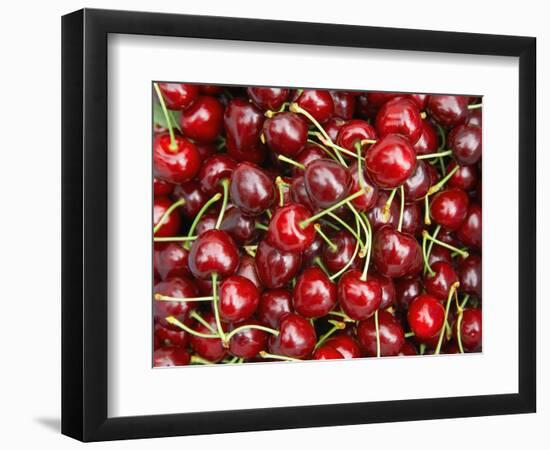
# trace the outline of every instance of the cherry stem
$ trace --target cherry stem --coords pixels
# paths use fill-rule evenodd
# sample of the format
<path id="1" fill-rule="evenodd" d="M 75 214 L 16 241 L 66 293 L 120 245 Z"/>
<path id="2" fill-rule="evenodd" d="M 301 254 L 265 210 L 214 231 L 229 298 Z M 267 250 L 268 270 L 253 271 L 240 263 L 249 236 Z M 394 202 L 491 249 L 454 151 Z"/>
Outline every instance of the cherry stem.
<path id="1" fill-rule="evenodd" d="M 361 146 L 362 145 L 369 144 L 374 144 L 378 141 L 377 140 L 371 139 L 364 139 L 360 141 Z"/>
<path id="2" fill-rule="evenodd" d="M 463 318 L 463 314 L 462 310 L 459 310 L 457 321 L 457 342 L 460 353 L 465 353 L 464 350 L 461 337 L 461 326 Z"/>
<path id="3" fill-rule="evenodd" d="M 183 242 L 192 241 L 196 239 L 198 237 L 194 236 L 179 236 L 175 237 L 154 237 L 154 242 Z"/>
<path id="4" fill-rule="evenodd" d="M 425 230 L 423 230 L 422 234 L 429 240 L 435 243 L 452 251 L 456 252 L 456 253 L 466 259 L 469 255 L 468 251 L 464 251 L 444 242 L 437 239 L 429 235 L 429 233 Z"/>
<path id="5" fill-rule="evenodd" d="M 397 231 L 400 232 L 402 231 L 402 227 L 404 215 L 405 194 L 403 185 L 401 185 L 400 188 L 400 201 L 401 199 L 400 206 L 400 213 Z"/>
<path id="6" fill-rule="evenodd" d="M 462 303 L 460 305 L 460 309 L 464 309 L 469 300 L 470 296 L 469 294 L 466 294 L 463 299 Z"/>
<path id="7" fill-rule="evenodd" d="M 214 364 L 213 362 L 198 356 L 199 355 L 192 355 L 190 361 L 191 364 L 198 364 L 209 365 Z"/>
<path id="8" fill-rule="evenodd" d="M 175 135 L 173 130 L 172 121 L 168 111 L 162 94 L 160 88 L 157 83 L 153 83 L 160 104 L 167 124 L 170 137 L 170 141 L 169 150 L 173 151 L 177 150 L 178 146 L 175 140 Z"/>
<path id="9" fill-rule="evenodd" d="M 447 156 L 452 154 L 452 150 L 446 150 L 446 151 L 435 153 L 420 155 L 415 158 L 418 160 L 429 159 L 434 158 Z"/>
<path id="10" fill-rule="evenodd" d="M 266 231 L 268 230 L 268 226 L 259 222 L 255 222 L 255 228 L 258 229 Z"/>
<path id="11" fill-rule="evenodd" d="M 196 331 L 184 324 L 174 317 L 170 316 L 166 318 L 167 322 L 178 327 L 187 332 L 198 337 L 204 338 L 219 339 L 221 335 L 215 334 L 209 334 L 203 333 Z"/>
<path id="12" fill-rule="evenodd" d="M 441 140 L 440 145 L 438 148 L 438 153 L 441 149 L 442 151 L 446 144 L 446 140 L 445 131 L 441 125 L 437 124 L 436 124 L 438 129 L 439 135 Z"/>
<path id="13" fill-rule="evenodd" d="M 302 164 L 294 160 L 283 155 L 279 154 L 277 157 L 279 160 L 295 166 L 303 170 L 305 170 L 305 166 Z"/>
<path id="14" fill-rule="evenodd" d="M 376 310 L 374 316 L 376 335 L 376 345 L 377 357 L 378 359 L 381 355 L 380 335 L 379 325 L 378 310 Z"/>
<path id="15" fill-rule="evenodd" d="M 332 320 L 327 321 L 333 325 L 333 326 L 330 330 L 320 337 L 317 343 L 314 348 L 314 350 L 315 350 L 322 346 L 330 336 L 336 332 L 336 331 L 345 329 L 346 326 L 344 322 L 343 322 Z"/>
<path id="16" fill-rule="evenodd" d="M 156 225 L 153 230 L 153 235 L 157 233 L 160 228 L 162 227 L 169 217 L 172 212 L 177 208 L 185 204 L 185 200 L 181 197 L 180 199 L 172 204 L 164 213 Z"/>
<path id="17" fill-rule="evenodd" d="M 208 200 L 202 207 L 194 219 L 189 229 L 188 233 L 188 237 L 193 237 L 194 232 L 201 218 L 211 205 L 216 202 L 221 198 L 221 194 L 220 193 L 216 193 L 213 197 Z M 186 246 L 189 246 L 188 242 Z"/>
<path id="18" fill-rule="evenodd" d="M 326 219 L 320 219 L 320 223 L 321 221 L 322 225 L 325 225 L 330 228 L 336 231 L 340 231 L 341 230 L 339 227 L 328 220 Z M 329 213 L 329 216 L 332 216 L 330 215 L 334 213 Z"/>
<path id="19" fill-rule="evenodd" d="M 368 247 L 367 248 L 367 252 L 364 266 L 362 274 L 360 278 L 363 281 L 367 281 L 367 275 L 370 262 L 371 253 L 372 247 L 372 229 L 369 221 L 366 215 L 363 212 L 362 217 L 367 228 L 367 234 L 366 238 Z"/>
<path id="20" fill-rule="evenodd" d="M 206 321 L 203 317 L 198 314 L 196 310 L 192 310 L 189 317 L 193 318 L 207 328 L 213 333 L 214 333 L 215 335 L 216 331 L 209 322 Z"/>
<path id="21" fill-rule="evenodd" d="M 325 145 L 330 147 L 336 151 L 336 156 L 339 162 L 345 167 L 347 167 L 347 165 L 341 154 L 342 153 L 346 154 L 353 157 L 357 157 L 355 153 L 345 148 L 339 146 L 332 142 L 333 141 L 324 137 L 322 133 L 314 132 L 311 134 L 315 136 Z"/>
<path id="22" fill-rule="evenodd" d="M 323 145 L 311 139 L 308 139 L 307 142 L 315 145 L 320 148 L 329 155 L 332 159 L 337 160 L 339 159 L 329 150 Z M 314 133 L 315 135 L 317 134 L 315 133 Z"/>
<path id="23" fill-rule="evenodd" d="M 482 107 L 482 103 L 478 103 L 480 104 L 471 104 L 467 106 L 469 107 L 466 107 L 470 110 L 483 108 Z"/>
<path id="24" fill-rule="evenodd" d="M 366 249 L 366 245 L 362 240 L 358 231 L 353 230 L 353 228 L 339 217 L 333 213 L 329 213 L 328 215 L 335 220 L 354 236 L 357 241 L 358 241 L 360 246 L 361 246 L 361 249 Z"/>
<path id="25" fill-rule="evenodd" d="M 226 342 L 226 338 L 221 323 L 220 315 L 218 305 L 219 297 L 217 291 L 217 285 L 218 275 L 215 271 L 211 274 L 212 286 L 212 294 L 213 300 L 212 300 L 215 318 L 217 330 L 223 342 Z"/>
<path id="26" fill-rule="evenodd" d="M 175 297 L 159 294 L 158 293 L 154 295 L 155 300 L 159 301 L 180 302 L 195 302 L 206 301 L 210 301 L 214 298 L 212 296 L 190 297 L 185 298 L 183 297 Z"/>
<path id="27" fill-rule="evenodd" d="M 267 110 L 264 114 L 265 117 L 267 118 L 271 118 L 275 115 L 284 111 L 286 107 L 288 107 L 290 103 L 286 102 L 284 103 L 283 103 L 279 109 L 280 110 L 273 111 L 275 110 Z"/>
<path id="28" fill-rule="evenodd" d="M 280 176 L 277 176 L 275 180 L 275 184 L 277 185 L 279 194 L 279 205 L 280 207 L 284 206 L 284 188 L 290 186 L 290 185 L 283 180 Z"/>
<path id="29" fill-rule="evenodd" d="M 337 247 L 330 239 L 322 230 L 321 225 L 317 223 L 313 225 L 315 230 L 333 251 L 337 251 Z"/>
<path id="30" fill-rule="evenodd" d="M 429 259 L 434 243 L 433 241 L 430 241 L 426 251 L 425 258 L 424 263 L 425 261 L 425 272 L 428 271 L 432 277 L 435 273 L 431 268 L 430 264 L 429 263 Z M 441 226 L 439 225 L 435 228 L 432 238 L 436 238 L 439 232 L 440 232 Z M 425 248 L 425 242 L 423 236 L 423 252 Z"/>
<path id="31" fill-rule="evenodd" d="M 419 353 L 420 355 L 424 355 L 426 348 L 426 344 L 422 343 L 421 343 L 419 347 Z"/>
<path id="32" fill-rule="evenodd" d="M 360 190 L 329 207 L 315 215 L 303 221 L 299 224 L 301 228 L 304 228 L 311 223 L 319 219 L 325 215 L 337 209 L 341 206 L 362 195 L 365 193 L 365 189 L 360 189 Z"/>
<path id="33" fill-rule="evenodd" d="M 353 323 L 356 322 L 348 316 L 344 312 L 338 311 L 331 311 L 327 314 L 336 316 L 342 318 L 344 322 L 348 322 Z"/>
<path id="34" fill-rule="evenodd" d="M 264 351 L 260 351 L 259 354 L 260 357 L 266 359 L 273 359 L 285 361 L 302 361 L 299 359 L 285 356 L 281 355 L 272 354 Z"/>
<path id="35" fill-rule="evenodd" d="M 423 111 L 420 114 L 421 119 L 424 119 L 422 120 L 426 119 L 427 115 L 427 113 Z"/>
<path id="36" fill-rule="evenodd" d="M 383 208 L 383 216 L 382 218 L 384 223 L 387 223 L 390 218 L 390 211 L 392 202 L 397 191 L 397 188 L 394 188 L 391 192 Z"/>
<path id="37" fill-rule="evenodd" d="M 411 331 L 407 333 L 405 333 L 404 337 L 407 338 L 414 337 L 415 335 L 416 334 L 412 331 Z"/>
<path id="38" fill-rule="evenodd" d="M 444 323 L 440 332 L 438 342 L 434 354 L 437 355 L 440 353 L 441 348 L 446 329 L 445 324 L 447 322 L 452 296 L 456 295 L 456 291 L 461 283 L 456 282 L 450 287 L 449 291 L 445 310 Z"/>
<path id="39" fill-rule="evenodd" d="M 365 189 L 366 189 L 366 184 L 363 176 L 361 159 L 361 155 L 362 147 L 360 142 L 356 142 L 355 146 L 357 154 L 357 165 L 358 177 L 360 188 Z"/>
<path id="40" fill-rule="evenodd" d="M 222 204 L 215 227 L 215 229 L 219 229 L 223 220 L 226 208 L 227 208 L 229 193 L 229 179 L 225 178 L 221 181 L 221 182 L 223 189 L 223 199 Z"/>
<path id="41" fill-rule="evenodd" d="M 425 234 L 424 236 L 423 234 L 422 249 L 425 273 L 427 271 L 431 276 L 435 275 L 435 273 L 431 268 L 429 264 L 426 248 L 427 239 Z"/>
<path id="42" fill-rule="evenodd" d="M 329 277 L 331 281 L 337 278 L 342 274 L 348 270 L 348 269 L 354 262 L 360 247 L 360 239 L 358 238 L 360 234 L 360 219 L 359 214 L 355 215 L 357 231 L 356 232 L 356 243 L 354 251 L 349 261 L 336 273 Z M 344 314 L 344 317 L 349 317 Z"/>
<path id="43" fill-rule="evenodd" d="M 433 194 L 440 190 L 451 177 L 459 170 L 459 166 L 457 164 L 449 173 L 436 184 L 431 187 L 430 188 L 427 194 L 428 196 Z"/>
<path id="44" fill-rule="evenodd" d="M 255 245 L 245 245 L 243 247 L 246 253 L 253 257 L 257 256 L 256 255 L 257 247 L 259 246 Z"/>
<path id="45" fill-rule="evenodd" d="M 238 333 L 244 331 L 248 329 L 255 329 L 267 332 L 275 336 L 279 336 L 279 331 L 264 326 L 252 324 L 248 324 L 250 325 L 243 325 L 241 326 L 236 328 L 229 333 L 225 336 L 225 342 L 229 342 L 233 336 L 234 336 Z"/>
<path id="46" fill-rule="evenodd" d="M 328 270 L 324 264 L 319 256 L 318 256 L 314 258 L 313 262 L 318 265 L 320 269 L 324 272 L 326 276 L 330 278 L 331 276 L 330 272 Z"/>
<path id="47" fill-rule="evenodd" d="M 429 196 L 427 193 L 424 198 L 424 209 L 425 207 L 424 214 L 424 222 L 426 225 L 430 225 L 431 224 L 430 213 Z"/>

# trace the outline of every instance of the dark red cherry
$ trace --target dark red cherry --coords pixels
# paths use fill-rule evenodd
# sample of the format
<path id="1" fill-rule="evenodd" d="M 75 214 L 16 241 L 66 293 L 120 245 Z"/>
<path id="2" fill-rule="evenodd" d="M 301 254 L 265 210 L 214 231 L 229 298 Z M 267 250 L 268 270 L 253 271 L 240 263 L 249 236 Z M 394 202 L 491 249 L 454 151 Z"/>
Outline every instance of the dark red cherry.
<path id="1" fill-rule="evenodd" d="M 190 356 L 187 351 L 180 347 L 164 347 L 154 351 L 153 359 L 153 363 L 154 367 L 169 367 L 189 365 L 190 361 Z"/>
<path id="2" fill-rule="evenodd" d="M 300 252 L 283 251 L 271 245 L 264 240 L 259 245 L 256 254 L 256 266 L 263 285 L 269 289 L 281 288 L 287 284 L 296 274 L 301 264 L 301 257 Z"/>
<path id="3" fill-rule="evenodd" d="M 429 154 L 437 152 L 439 143 L 438 135 L 436 131 L 433 127 L 428 120 L 422 120 L 422 130 L 421 134 L 419 138 L 416 142 L 413 147 L 417 155 Z"/>
<path id="4" fill-rule="evenodd" d="M 316 343 L 316 335 L 315 330 L 308 320 L 295 314 L 290 313 L 281 318 L 280 323 L 279 334 L 276 338 L 272 338 L 274 347 L 283 355 L 295 358 L 305 358 L 311 354 Z"/>
<path id="5" fill-rule="evenodd" d="M 264 122 L 263 131 L 266 143 L 273 152 L 285 155 L 292 158 L 298 154 L 306 145 L 308 132 L 308 126 L 304 119 L 298 114 L 288 112 L 286 113 L 279 113 L 268 119 Z"/>
<path id="6" fill-rule="evenodd" d="M 318 159 L 307 165 L 304 177 L 306 189 L 313 203 L 320 208 L 327 208 L 342 200 L 348 195 L 351 182 L 351 177 L 349 171 L 343 166 L 334 160 L 326 159 Z"/>
<path id="7" fill-rule="evenodd" d="M 266 325 L 273 328 L 278 328 L 281 317 L 288 313 L 292 312 L 292 295 L 287 289 L 272 289 L 271 290 L 267 290 L 261 295 L 257 313 L 259 320 Z"/>
<path id="8" fill-rule="evenodd" d="M 236 357 L 248 359 L 256 356 L 260 351 L 265 350 L 267 343 L 267 339 L 268 337 L 265 331 L 260 330 L 256 328 L 246 328 L 233 335 L 229 341 L 229 352 Z M 248 325 L 256 325 L 259 323 L 253 319 L 248 321 L 233 325 L 235 328 Z"/>
<path id="9" fill-rule="evenodd" d="M 452 285 L 458 281 L 458 277 L 452 265 L 444 261 L 438 261 L 430 265 L 434 273 L 434 274 L 427 272 L 424 276 L 424 285 L 427 292 L 439 299 L 446 299 Z"/>
<path id="10" fill-rule="evenodd" d="M 467 194 L 463 191 L 458 189 L 449 189 L 439 192 L 432 197 L 430 204 L 430 216 L 435 222 L 449 230 L 456 230 L 462 223 L 466 217 L 468 211 L 469 201 Z"/>
<path id="11" fill-rule="evenodd" d="M 168 316 L 173 316 L 181 322 L 187 321 L 189 313 L 193 306 L 191 302 L 185 302 L 158 300 L 153 296 L 153 313 L 155 322 L 170 330 L 181 331 L 180 328 L 165 321 Z M 182 298 L 197 297 L 197 289 L 195 285 L 190 279 L 182 278 L 172 278 L 158 283 L 154 286 L 154 294 L 172 297 Z"/>
<path id="12" fill-rule="evenodd" d="M 227 141 L 231 141 L 231 145 L 240 152 L 255 151 L 258 145 L 263 124 L 265 117 L 261 111 L 253 104 L 242 98 L 235 98 L 230 100 L 225 110 L 224 117 L 224 125 Z"/>
<path id="13" fill-rule="evenodd" d="M 414 356 L 418 354 L 414 345 L 409 341 L 405 341 L 400 350 L 398 354 L 398 356 Z"/>
<path id="14" fill-rule="evenodd" d="M 188 343 L 190 334 L 180 329 L 178 330 L 174 330 L 164 327 L 160 323 L 156 323 L 154 327 L 154 336 L 159 342 L 159 347 L 168 347 L 172 346 L 181 347 L 186 347 Z"/>
<path id="15" fill-rule="evenodd" d="M 248 255 L 243 255 L 240 263 L 239 268 L 236 273 L 238 275 L 248 279 L 253 283 L 259 291 L 263 290 L 263 286 L 258 274 L 254 258 Z"/>
<path id="16" fill-rule="evenodd" d="M 200 187 L 197 181 L 191 181 L 178 185 L 174 188 L 173 197 L 176 200 L 182 198 L 186 201 L 180 208 L 183 214 L 188 218 L 193 219 L 204 205 L 208 199 L 200 188 Z"/>
<path id="17" fill-rule="evenodd" d="M 430 173 L 427 167 L 428 164 L 421 160 L 419 160 L 414 171 L 410 177 L 405 181 L 403 185 L 405 193 L 405 200 L 409 203 L 414 202 L 424 197 L 427 193 L 432 184 Z"/>
<path id="18" fill-rule="evenodd" d="M 315 235 L 315 230 L 312 224 L 309 224 L 303 228 L 300 224 L 303 221 L 310 218 L 311 214 L 307 208 L 300 204 L 292 203 L 277 209 L 273 215 L 267 232 L 266 239 L 270 244 L 285 252 L 301 252 L 313 242 Z"/>
<path id="19" fill-rule="evenodd" d="M 243 245 L 252 242 L 257 237 L 258 233 L 255 224 L 255 218 L 244 215 L 240 209 L 236 207 L 229 207 L 225 212 L 220 228 L 222 230 L 227 232 L 234 240 L 238 244 Z"/>
<path id="20" fill-rule="evenodd" d="M 415 102 L 409 98 L 403 97 L 399 97 L 386 102 L 380 109 L 376 117 L 376 129 L 380 137 L 384 137 L 390 134 L 399 134 L 407 138 L 411 144 L 416 143 L 422 134 L 422 120 L 420 116 L 420 112 Z"/>
<path id="21" fill-rule="evenodd" d="M 207 95 L 211 95 L 213 96 L 221 94 L 223 91 L 223 86 L 215 85 L 199 85 L 199 89 L 201 94 Z"/>
<path id="22" fill-rule="evenodd" d="M 320 146 L 313 144 L 307 144 L 305 148 L 296 156 L 295 161 L 306 167 L 313 161 L 321 159 L 326 158 L 327 154 Z M 296 166 L 292 166 L 292 172 L 293 176 L 297 176 L 305 174 L 302 168 Z"/>
<path id="23" fill-rule="evenodd" d="M 419 339 L 429 339 L 439 334 L 444 323 L 445 317 L 445 310 L 440 301 L 436 298 L 427 294 L 422 294 L 414 299 L 409 306 L 407 317 L 408 322 L 411 329 Z"/>
<path id="24" fill-rule="evenodd" d="M 380 349 L 380 356 L 397 356 L 402 346 L 405 341 L 403 328 L 396 319 L 389 313 L 381 309 L 378 314 Z M 373 315 L 366 320 L 360 322 L 357 329 L 357 334 L 360 344 L 367 356 L 377 356 L 377 343 L 375 319 Z"/>
<path id="25" fill-rule="evenodd" d="M 333 143 L 337 141 L 338 134 L 342 126 L 347 122 L 343 119 L 339 117 L 332 117 L 324 126 L 325 131 L 330 138 Z"/>
<path id="26" fill-rule="evenodd" d="M 305 89 L 296 101 L 298 105 L 308 112 L 320 123 L 324 123 L 332 117 L 334 113 L 334 103 L 331 94 L 327 91 L 319 90 Z"/>
<path id="27" fill-rule="evenodd" d="M 379 308 L 382 309 L 386 309 L 394 304 L 396 300 L 396 295 L 395 286 L 393 281 L 391 277 L 384 276 L 378 273 L 369 273 L 368 277 L 369 279 L 377 281 L 380 286 L 382 294 L 381 301 Z"/>
<path id="28" fill-rule="evenodd" d="M 407 204 L 404 205 L 403 215 L 402 232 L 415 236 L 419 236 L 424 228 L 423 213 L 418 201 L 413 203 Z"/>
<path id="29" fill-rule="evenodd" d="M 312 243 L 302 251 L 302 270 L 313 265 L 316 264 L 316 258 L 321 256 L 325 243 L 323 239 L 316 233 L 315 237 Z"/>
<path id="30" fill-rule="evenodd" d="M 266 211 L 272 204 L 275 197 L 275 193 L 272 181 L 264 171 L 258 167 L 250 163 L 240 163 L 234 171 L 231 178 L 230 191 L 232 202 L 247 215 L 256 216 Z"/>
<path id="31" fill-rule="evenodd" d="M 221 339 L 200 337 L 195 335 L 190 335 L 190 344 L 192 349 L 201 357 L 211 362 L 218 362 L 226 356 L 227 352 Z M 209 324 L 212 329 L 216 330 L 217 328 L 215 317 L 210 311 L 202 315 L 203 319 Z M 193 329 L 201 333 L 208 334 L 212 334 L 212 330 L 198 321 L 192 324 Z M 224 331 L 226 327 L 222 324 Z"/>
<path id="32" fill-rule="evenodd" d="M 482 235 L 482 211 L 480 206 L 475 203 L 471 203 L 468 209 L 468 212 L 465 219 L 456 232 L 458 239 L 464 244 L 469 247 L 473 247 L 477 249 L 481 249 Z"/>
<path id="33" fill-rule="evenodd" d="M 426 107 L 429 95 L 425 94 L 409 94 L 408 97 L 415 102 L 419 110 L 423 110 Z"/>
<path id="34" fill-rule="evenodd" d="M 468 103 L 469 101 L 467 96 L 443 95 L 430 95 L 428 100 L 427 107 L 429 114 L 444 127 L 451 127 L 464 122 L 468 115 Z"/>
<path id="35" fill-rule="evenodd" d="M 174 188 L 174 185 L 166 181 L 160 179 L 154 178 L 153 181 L 153 190 L 154 196 L 167 196 L 171 194 Z"/>
<path id="36" fill-rule="evenodd" d="M 468 165 L 477 163 L 481 157 L 482 153 L 482 135 L 481 128 L 473 125 L 459 125 L 451 130 L 448 136 L 448 147 L 453 150 L 453 155 L 457 162 L 462 165 Z"/>
<path id="37" fill-rule="evenodd" d="M 154 235 L 158 237 L 166 237 L 175 236 L 179 233 L 181 222 L 180 215 L 177 209 L 169 214 L 163 221 L 162 225 Z M 173 203 L 171 200 L 165 197 L 155 197 L 153 206 L 153 226 L 156 227 L 159 223 L 164 215 Z"/>
<path id="38" fill-rule="evenodd" d="M 466 125 L 470 125 L 482 127 L 482 109 L 480 108 L 475 108 L 477 109 L 473 109 L 469 110 L 469 115 L 466 121 Z"/>
<path id="39" fill-rule="evenodd" d="M 357 162 L 353 162 L 349 167 L 349 171 L 351 178 L 351 182 L 349 191 L 349 195 L 356 193 L 361 189 L 365 189 L 365 194 L 353 199 L 351 203 L 360 211 L 365 212 L 373 208 L 378 198 L 378 188 L 368 177 L 362 170 L 359 174 Z"/>
<path id="40" fill-rule="evenodd" d="M 327 315 L 334 307 L 337 301 L 336 286 L 320 268 L 316 267 L 312 267 L 305 270 L 298 278 L 293 293 L 293 303 L 295 311 L 302 316 L 308 318 L 317 318 Z"/>
<path id="41" fill-rule="evenodd" d="M 222 105 L 216 98 L 209 96 L 200 96 L 189 108 L 182 113 L 180 123 L 183 133 L 188 137 L 202 143 L 208 143 L 212 142 L 219 136 L 223 129 L 223 118 L 224 110 Z"/>
<path id="42" fill-rule="evenodd" d="M 171 137 L 167 134 L 160 134 L 154 137 L 153 148 L 153 171 L 155 177 L 175 184 L 183 183 L 192 179 L 197 175 L 201 163 L 198 152 L 194 144 L 184 138 L 179 136 L 175 136 L 175 148 L 171 149 Z"/>
<path id="43" fill-rule="evenodd" d="M 430 266 L 435 263 L 439 261 L 443 261 L 447 263 L 452 265 L 453 263 L 450 250 L 441 246 L 433 244 L 428 260 Z"/>
<path id="44" fill-rule="evenodd" d="M 473 308 L 464 310 L 460 328 L 460 336 L 463 348 L 468 352 L 474 352 L 481 351 L 482 339 L 482 313 L 481 309 Z M 453 335 L 456 341 L 458 339 L 457 332 L 458 331 L 457 327 L 458 321 L 455 321 L 453 329 Z"/>
<path id="45" fill-rule="evenodd" d="M 256 146 L 246 149 L 240 149 L 235 145 L 233 140 L 228 138 L 225 143 L 226 144 L 227 154 L 228 155 L 237 161 L 248 162 L 259 165 L 264 162 L 268 154 L 267 149 L 259 140 Z"/>
<path id="46" fill-rule="evenodd" d="M 355 252 L 356 242 L 355 238 L 346 230 L 341 230 L 330 236 L 331 241 L 337 247 L 334 249 L 327 245 L 323 246 L 322 254 L 321 258 L 323 263 L 329 272 L 334 273 L 338 272 L 346 266 Z M 361 260 L 356 255 L 356 257 L 350 268 L 359 268 L 361 264 Z"/>
<path id="47" fill-rule="evenodd" d="M 380 274 L 390 277 L 399 277 L 416 275 L 421 269 L 423 263 L 421 249 L 416 239 L 412 236 L 398 231 L 389 226 L 384 226 L 377 231 L 374 235 L 372 256 L 377 270 Z"/>
<path id="48" fill-rule="evenodd" d="M 335 349 L 331 347 L 325 346 L 321 346 L 323 347 L 320 347 L 314 352 L 313 357 L 314 360 L 325 360 L 338 359 L 342 359 L 344 358 L 340 352 L 339 352 Z"/>
<path id="49" fill-rule="evenodd" d="M 195 231 L 197 235 L 200 235 L 207 231 L 215 229 L 218 217 L 218 213 L 210 212 L 205 214 L 200 218 Z"/>
<path id="50" fill-rule="evenodd" d="M 226 232 L 219 230 L 210 230 L 203 233 L 192 243 L 189 256 L 189 266 L 192 273 L 199 278 L 206 278 L 216 272 L 220 278 L 232 275 L 236 271 L 239 261 L 239 256 L 237 248 L 232 238 Z"/>
<path id="51" fill-rule="evenodd" d="M 447 183 L 447 187 L 460 189 L 466 191 L 470 191 L 476 188 L 479 179 L 476 166 L 474 165 L 462 165 L 464 166 L 459 166 L 459 168 L 450 178 Z M 448 174 L 457 164 L 452 160 L 447 166 L 446 170 Z"/>
<path id="52" fill-rule="evenodd" d="M 194 142 L 195 146 L 199 154 L 201 161 L 204 161 L 218 152 L 217 146 L 212 143 L 204 143 Z"/>
<path id="53" fill-rule="evenodd" d="M 201 188 L 206 195 L 211 196 L 218 192 L 222 191 L 221 181 L 224 179 L 230 179 L 233 171 L 236 169 L 237 165 L 236 161 L 227 155 L 222 154 L 218 154 L 206 160 L 202 166 L 198 176 L 199 181 Z"/>
<path id="54" fill-rule="evenodd" d="M 480 256 L 473 254 L 459 262 L 458 271 L 460 283 L 460 291 L 477 297 L 481 299 L 482 293 L 482 262 Z"/>
<path id="55" fill-rule="evenodd" d="M 199 89 L 198 85 L 178 83 L 159 83 L 158 85 L 160 89 L 167 108 L 173 110 L 184 110 L 190 107 L 195 102 L 199 95 Z"/>
<path id="56" fill-rule="evenodd" d="M 290 195 L 291 193 L 291 201 L 305 206 L 309 210 L 314 212 L 317 208 L 313 203 L 306 189 L 304 176 L 297 176 L 291 180 Z M 285 197 L 284 204 L 288 204 L 289 203 Z"/>
<path id="57" fill-rule="evenodd" d="M 361 278 L 361 271 L 357 270 L 349 270 L 343 274 L 338 283 L 338 299 L 341 306 L 345 313 L 354 320 L 363 320 L 371 316 L 380 306 L 382 295 L 380 284 L 375 280 L 368 278 L 365 282 Z"/>
<path id="58" fill-rule="evenodd" d="M 337 144 L 342 147 L 352 152 L 356 153 L 356 144 L 364 140 L 377 140 L 377 134 L 375 128 L 367 122 L 359 119 L 355 119 L 347 122 L 340 128 L 337 139 Z"/>
<path id="59" fill-rule="evenodd" d="M 395 280 L 396 300 L 398 308 L 402 311 L 407 311 L 411 302 L 418 296 L 422 293 L 423 289 L 423 285 L 419 278 L 407 278 L 403 279 Z"/>
<path id="60" fill-rule="evenodd" d="M 377 232 L 383 225 L 389 225 L 396 229 L 397 226 L 400 212 L 399 207 L 399 202 L 394 200 L 390 205 L 389 214 L 387 218 L 384 215 L 384 211 L 386 203 L 389 197 L 388 193 L 384 191 L 380 191 L 375 205 L 367 212 L 367 216 L 371 225 L 373 232 Z"/>
<path id="61" fill-rule="evenodd" d="M 348 92 L 342 91 L 330 91 L 331 96 L 334 104 L 334 115 L 343 119 L 348 120 L 352 119 L 354 112 L 355 112 L 356 102 L 355 96 Z"/>
<path id="62" fill-rule="evenodd" d="M 353 337 L 343 334 L 337 334 L 339 335 L 334 335 L 325 342 L 325 347 L 330 347 L 336 350 L 346 359 L 359 358 L 361 355 L 361 351 L 360 347 L 358 343 Z"/>
<path id="63" fill-rule="evenodd" d="M 366 94 L 366 96 L 369 104 L 376 108 L 378 108 L 388 101 L 394 98 L 403 95 L 399 93 L 383 92 L 370 92 Z"/>
<path id="64" fill-rule="evenodd" d="M 372 180 L 382 188 L 394 188 L 399 186 L 405 182 L 414 172 L 416 165 L 416 155 L 413 148 L 406 138 L 395 134 L 390 134 L 379 140 L 367 150 L 365 163 L 367 172 Z"/>
<path id="65" fill-rule="evenodd" d="M 231 323 L 240 322 L 249 318 L 255 311 L 259 302 L 259 294 L 257 289 L 253 282 L 239 275 L 235 275 L 227 278 L 221 282 L 219 289 L 219 310 L 222 320 Z"/>
<path id="66" fill-rule="evenodd" d="M 263 110 L 268 110 L 275 111 L 280 109 L 285 101 L 288 99 L 289 89 L 281 88 L 257 87 L 248 87 L 247 92 L 249 97 L 257 106 Z"/>
<path id="67" fill-rule="evenodd" d="M 173 277 L 188 277 L 192 275 L 189 269 L 188 262 L 188 257 L 189 253 L 181 243 L 174 242 L 170 242 L 162 245 L 155 244 L 154 253 L 154 263 L 155 269 L 162 280 Z"/>

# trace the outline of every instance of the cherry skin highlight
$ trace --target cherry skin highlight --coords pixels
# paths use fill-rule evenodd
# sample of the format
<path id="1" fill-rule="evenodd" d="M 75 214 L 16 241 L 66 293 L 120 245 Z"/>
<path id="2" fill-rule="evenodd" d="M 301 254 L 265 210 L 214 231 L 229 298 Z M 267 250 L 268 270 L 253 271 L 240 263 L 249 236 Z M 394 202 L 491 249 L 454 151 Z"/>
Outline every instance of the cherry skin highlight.
<path id="1" fill-rule="evenodd" d="M 295 311 L 302 316 L 306 318 L 317 318 L 327 315 L 335 306 L 337 301 L 336 286 L 319 267 L 312 267 L 305 270 L 298 278 L 293 293 L 293 303 Z"/>

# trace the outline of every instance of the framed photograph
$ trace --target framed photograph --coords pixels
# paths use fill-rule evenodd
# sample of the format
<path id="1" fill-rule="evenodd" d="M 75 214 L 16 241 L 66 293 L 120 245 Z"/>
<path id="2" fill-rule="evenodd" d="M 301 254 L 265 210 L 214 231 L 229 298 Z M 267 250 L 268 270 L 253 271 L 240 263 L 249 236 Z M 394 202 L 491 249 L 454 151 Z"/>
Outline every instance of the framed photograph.
<path id="1" fill-rule="evenodd" d="M 62 17 L 63 192 L 62 247 L 62 433 L 83 441 L 93 441 L 536 412 L 536 403 L 536 170 L 536 38 L 322 24 L 84 9 Z"/>

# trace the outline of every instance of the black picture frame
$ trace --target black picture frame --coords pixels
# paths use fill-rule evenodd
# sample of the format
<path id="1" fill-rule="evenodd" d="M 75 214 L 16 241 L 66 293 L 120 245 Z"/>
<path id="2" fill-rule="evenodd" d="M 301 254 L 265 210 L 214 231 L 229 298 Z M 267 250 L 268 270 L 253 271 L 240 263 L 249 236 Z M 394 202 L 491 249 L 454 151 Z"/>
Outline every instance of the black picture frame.
<path id="1" fill-rule="evenodd" d="M 478 34 L 232 18 L 84 9 L 62 17 L 62 433 L 83 441 L 91 441 L 341 425 L 535 412 L 536 406 L 536 68 L 536 38 L 530 37 Z M 107 270 L 108 266 L 107 247 L 107 36 L 112 33 L 159 36 L 169 36 L 351 47 L 510 56 L 519 57 L 519 292 L 519 391 L 512 394 L 342 404 L 327 406 L 323 405 L 112 418 L 107 417 Z"/>

